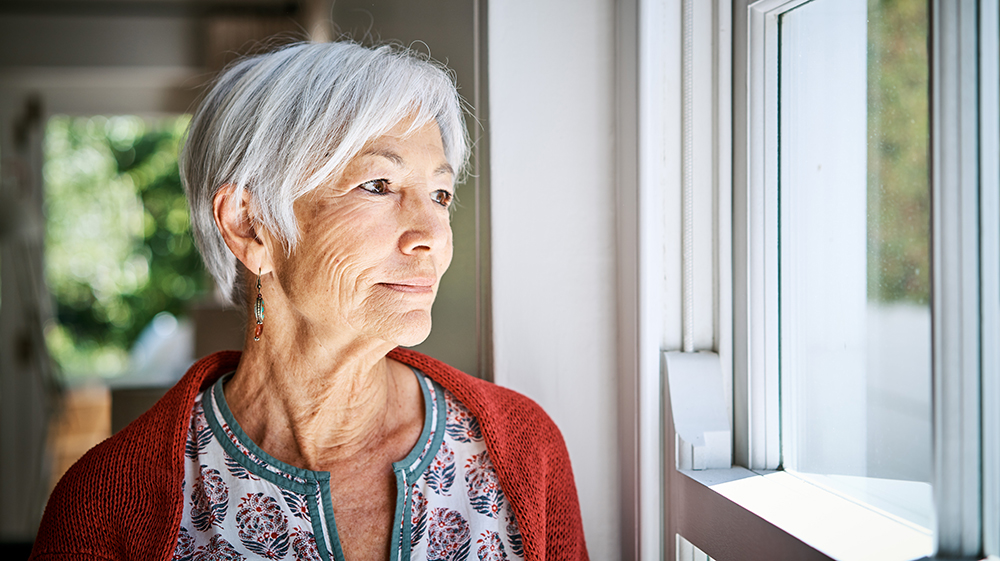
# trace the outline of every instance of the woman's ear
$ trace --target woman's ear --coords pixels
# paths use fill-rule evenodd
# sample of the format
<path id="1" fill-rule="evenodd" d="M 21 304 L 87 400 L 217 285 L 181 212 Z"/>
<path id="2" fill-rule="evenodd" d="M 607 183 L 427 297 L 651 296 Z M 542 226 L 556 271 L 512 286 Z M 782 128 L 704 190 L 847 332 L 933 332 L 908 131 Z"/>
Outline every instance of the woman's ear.
<path id="1" fill-rule="evenodd" d="M 213 200 L 213 211 L 216 224 L 227 246 L 237 259 L 253 273 L 270 272 L 271 264 L 268 248 L 259 235 L 251 214 L 251 204 L 250 195 L 246 189 L 240 189 L 234 184 L 224 184 L 217 191 Z"/>

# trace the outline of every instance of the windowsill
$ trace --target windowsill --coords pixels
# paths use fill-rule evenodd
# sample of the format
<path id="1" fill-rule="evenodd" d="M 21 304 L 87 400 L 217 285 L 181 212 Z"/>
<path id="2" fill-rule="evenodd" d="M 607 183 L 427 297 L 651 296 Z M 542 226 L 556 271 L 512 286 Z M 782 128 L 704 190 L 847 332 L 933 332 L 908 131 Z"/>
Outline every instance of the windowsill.
<path id="1" fill-rule="evenodd" d="M 696 471 L 682 470 L 681 473 L 827 556 L 844 561 L 867 559 L 909 561 L 933 555 L 934 541 L 931 531 L 903 520 L 882 510 L 847 499 L 785 472 L 753 472 L 743 468 L 736 467 L 729 469 Z"/>
<path id="2" fill-rule="evenodd" d="M 917 530 L 932 535 L 932 528 L 936 527 L 934 516 L 933 491 L 930 483 L 856 476 L 810 474 L 787 471 L 787 475 L 818 487 L 823 490 L 896 519 L 901 523 L 911 525 Z"/>

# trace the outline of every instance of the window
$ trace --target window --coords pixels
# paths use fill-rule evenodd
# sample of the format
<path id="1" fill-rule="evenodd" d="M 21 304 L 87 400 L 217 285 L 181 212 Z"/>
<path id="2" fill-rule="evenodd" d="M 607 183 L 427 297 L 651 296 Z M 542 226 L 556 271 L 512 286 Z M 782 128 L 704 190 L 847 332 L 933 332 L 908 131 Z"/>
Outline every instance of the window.
<path id="1" fill-rule="evenodd" d="M 782 468 L 809 481 L 925 529 L 928 536 L 934 526 L 931 486 L 931 316 L 929 286 L 930 240 L 927 20 L 926 1 L 813 0 L 779 15 L 778 139 L 778 282 Z"/>
<path id="2" fill-rule="evenodd" d="M 639 220 L 640 302 L 664 319 L 683 308 L 682 329 L 638 323 L 655 335 L 639 342 L 670 352 L 680 349 L 689 314 L 715 321 L 715 338 L 684 350 L 714 351 L 723 363 L 722 392 L 732 392 L 733 468 L 693 471 L 698 447 L 676 439 L 669 416 L 662 434 L 664 486 L 661 551 L 642 538 L 642 558 L 680 558 L 911 559 L 933 554 L 969 558 L 1000 554 L 1000 389 L 1000 271 L 1000 120 L 997 116 L 1000 20 L 996 1 L 887 2 L 879 0 L 768 0 L 706 3 L 639 1 Z M 685 257 L 680 240 L 708 223 L 716 229 L 711 249 L 722 257 L 705 272 L 695 266 L 693 283 L 677 281 Z M 695 191 L 714 189 L 714 208 L 679 215 L 689 195 L 669 183 L 687 184 L 693 174 Z M 902 86 L 930 93 L 925 101 L 905 102 L 906 112 L 886 108 Z M 689 305 L 690 292 L 710 281 L 716 290 L 713 306 Z M 885 9 L 927 9 L 906 25 Z M 652 370 L 640 359 L 640 397 Z M 922 59 L 897 43 L 926 44 Z M 923 153 L 923 161 L 890 161 L 900 154 Z M 682 36 L 678 46 L 654 37 L 665 32 Z M 917 84 L 893 84 L 889 76 L 896 71 Z M 715 154 L 700 159 L 706 134 Z M 642 536 L 650 535 L 643 509 Z M 732 192 L 731 221 L 724 215 Z M 710 98 L 715 110 L 698 109 Z M 732 107 L 732 128 L 723 125 Z"/>

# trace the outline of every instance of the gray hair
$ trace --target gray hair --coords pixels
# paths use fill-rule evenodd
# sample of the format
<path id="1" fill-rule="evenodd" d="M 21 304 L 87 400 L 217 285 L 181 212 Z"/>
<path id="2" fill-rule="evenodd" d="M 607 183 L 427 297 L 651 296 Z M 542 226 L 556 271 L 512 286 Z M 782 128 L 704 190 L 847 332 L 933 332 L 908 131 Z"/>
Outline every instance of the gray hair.
<path id="1" fill-rule="evenodd" d="M 458 176 L 465 166 L 469 147 L 461 103 L 450 71 L 426 57 L 399 46 L 386 45 L 370 49 L 351 42 L 331 43 L 301 43 L 235 62 L 222 73 L 193 116 L 179 160 L 182 180 L 190 204 L 192 228 L 204 262 L 228 302 L 240 291 L 237 260 L 225 243 L 214 221 L 213 200 L 218 188 L 228 183 L 250 192 L 256 221 L 282 240 L 286 252 L 292 252 L 299 238 L 293 202 L 341 172 L 369 141 L 383 135 L 411 116 L 410 133 L 435 120 L 440 129 L 445 156 Z"/>

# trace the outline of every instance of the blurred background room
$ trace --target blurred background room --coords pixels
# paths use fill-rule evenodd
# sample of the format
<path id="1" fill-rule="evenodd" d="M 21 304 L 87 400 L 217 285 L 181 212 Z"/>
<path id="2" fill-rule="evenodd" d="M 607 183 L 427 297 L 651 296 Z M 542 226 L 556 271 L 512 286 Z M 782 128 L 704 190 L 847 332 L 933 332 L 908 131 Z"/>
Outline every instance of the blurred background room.
<path id="1" fill-rule="evenodd" d="M 177 168 L 177 152 L 196 100 L 218 71 L 235 58 L 301 40 L 327 41 L 344 36 L 369 44 L 392 40 L 426 53 L 450 65 L 470 106 L 475 101 L 476 3 L 455 1 L 378 2 L 307 0 L 6 0 L 0 3 L 0 259 L 0 550 L 26 559 L 49 492 L 64 472 L 86 451 L 144 412 L 200 357 L 217 350 L 242 347 L 244 312 L 222 306 L 191 237 L 188 210 Z M 485 297 L 481 289 L 480 191 L 486 183 L 474 174 L 462 189 L 460 210 L 455 214 L 456 255 L 435 309 L 435 333 L 420 348 L 474 375 L 488 376 L 481 329 Z M 484 134 L 471 113 L 468 125 L 475 139 Z M 477 157 L 482 160 L 485 141 L 478 144 Z"/>

